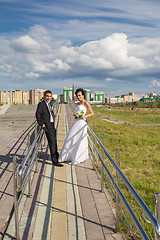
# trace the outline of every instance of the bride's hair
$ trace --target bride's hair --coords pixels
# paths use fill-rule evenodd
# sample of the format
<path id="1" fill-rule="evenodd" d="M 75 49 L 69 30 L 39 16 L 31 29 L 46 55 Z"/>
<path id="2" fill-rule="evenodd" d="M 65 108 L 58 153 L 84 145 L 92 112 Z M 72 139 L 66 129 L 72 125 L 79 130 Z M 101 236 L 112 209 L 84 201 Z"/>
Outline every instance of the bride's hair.
<path id="1" fill-rule="evenodd" d="M 85 93 L 83 89 L 81 88 L 80 88 L 75 91 L 75 95 L 77 95 L 77 93 L 81 92 L 84 97 L 85 95 Z"/>

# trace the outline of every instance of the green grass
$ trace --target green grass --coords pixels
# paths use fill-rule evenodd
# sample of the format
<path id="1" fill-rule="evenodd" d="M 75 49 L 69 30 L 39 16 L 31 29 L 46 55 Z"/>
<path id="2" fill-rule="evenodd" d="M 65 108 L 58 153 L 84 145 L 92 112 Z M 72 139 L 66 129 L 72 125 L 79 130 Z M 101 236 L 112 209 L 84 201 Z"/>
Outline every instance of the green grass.
<path id="1" fill-rule="evenodd" d="M 117 147 L 119 149 L 120 161 L 120 167 L 123 172 L 136 190 L 154 214 L 154 204 L 155 204 L 154 198 L 155 192 L 160 192 L 160 179 L 159 175 L 160 163 L 160 126 L 141 126 L 123 125 L 107 122 L 97 117 L 93 117 L 89 120 L 89 124 L 92 128 L 92 122 L 96 123 L 95 124 L 95 132 L 100 139 L 100 134 L 103 129 L 104 136 L 104 145 L 107 150 L 115 160 L 115 151 Z M 127 111 L 107 111 L 99 109 L 95 111 L 95 107 L 94 109 L 95 112 L 104 114 L 104 112 L 109 113 L 111 118 L 115 118 L 115 116 L 119 119 L 121 119 L 129 122 L 133 122 L 134 114 L 137 114 L 136 123 L 140 123 L 143 118 L 145 123 L 154 122 L 158 121 L 158 116 L 160 116 L 160 112 L 155 112 L 154 115 L 151 109 L 151 112 L 139 111 L 135 112 Z M 122 182 L 119 183 L 121 187 L 128 200 L 139 217 L 141 219 L 146 230 L 152 240 L 154 234 L 151 226 L 145 223 L 141 216 L 141 212 L 139 208 L 136 203 L 130 195 L 128 191 Z M 107 158 L 106 162 L 113 175 L 116 175 L 113 167 L 109 166 Z M 120 229 L 125 232 L 127 228 L 125 228 L 123 223 Z M 141 239 L 138 233 L 137 234 L 138 239 Z M 128 239 L 131 239 L 128 235 Z M 154 117 L 157 119 L 156 121 Z"/>
<path id="2" fill-rule="evenodd" d="M 96 114 L 101 114 L 99 115 L 106 116 L 112 118 L 121 120 L 133 123 L 140 124 L 145 124 L 156 123 L 154 124 L 160 123 L 160 110 L 158 109 L 152 109 L 154 110 L 146 109 L 147 110 L 137 109 L 132 110 L 126 109 L 117 109 L 112 108 L 110 109 L 106 107 L 101 107 L 93 106 L 93 109 Z"/>

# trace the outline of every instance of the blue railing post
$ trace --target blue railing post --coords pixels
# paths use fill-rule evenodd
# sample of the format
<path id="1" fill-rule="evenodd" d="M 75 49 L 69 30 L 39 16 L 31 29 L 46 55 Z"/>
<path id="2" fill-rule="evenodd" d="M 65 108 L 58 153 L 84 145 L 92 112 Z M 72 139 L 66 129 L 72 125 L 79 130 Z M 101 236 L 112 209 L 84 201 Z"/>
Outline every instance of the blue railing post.
<path id="1" fill-rule="evenodd" d="M 101 191 L 104 192 L 104 176 L 103 171 L 104 169 L 102 164 L 101 177 Z M 104 144 L 103 133 L 103 131 L 101 131 L 101 140 L 102 144 Z M 104 153 L 102 147 L 101 149 L 101 156 L 103 160 L 104 158 Z"/>
<path id="2" fill-rule="evenodd" d="M 28 183 L 28 197 L 31 197 L 31 175 L 30 175 Z M 28 152 L 30 148 L 30 134 L 28 134 Z M 30 161 L 30 156 L 28 159 L 28 166 Z"/>
<path id="3" fill-rule="evenodd" d="M 155 215 L 156 219 L 160 222 L 160 193 L 158 192 L 156 193 L 155 194 Z M 158 236 L 158 235 L 155 231 L 155 240 L 160 240 L 160 236 Z M 158 232 L 160 233 L 160 228 Z"/>
<path id="4" fill-rule="evenodd" d="M 116 205 L 116 227 L 118 227 L 119 223 L 119 207 L 117 203 Z M 117 147 L 116 152 L 116 162 L 119 167 L 119 150 Z M 119 185 L 119 175 L 117 169 L 116 171 L 116 180 L 118 187 Z M 119 195 L 117 191 L 116 192 L 116 198 L 118 201 L 119 203 Z"/>
<path id="5" fill-rule="evenodd" d="M 95 156 L 93 154 L 93 168 L 95 171 Z M 93 131 L 95 131 L 95 125 L 93 121 Z M 95 145 L 95 139 L 93 135 L 93 142 Z"/>
<path id="6" fill-rule="evenodd" d="M 15 235 L 17 240 L 19 240 L 19 223 L 18 208 L 18 195 L 17 180 L 17 164 L 16 157 L 14 154 L 13 159 L 13 183 L 14 187 L 13 185 L 14 189 L 14 204 L 15 220 Z"/>

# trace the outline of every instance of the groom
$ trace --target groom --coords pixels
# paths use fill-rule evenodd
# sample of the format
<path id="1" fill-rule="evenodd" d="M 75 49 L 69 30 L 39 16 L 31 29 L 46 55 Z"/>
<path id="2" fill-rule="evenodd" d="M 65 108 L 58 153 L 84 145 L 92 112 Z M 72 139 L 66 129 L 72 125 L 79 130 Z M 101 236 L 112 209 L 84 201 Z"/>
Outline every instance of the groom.
<path id="1" fill-rule="evenodd" d="M 44 92 L 44 100 L 41 102 L 39 102 L 36 113 L 36 118 L 38 123 L 45 131 L 46 136 L 48 141 L 49 149 L 50 147 L 51 158 L 53 165 L 61 167 L 64 166 L 58 162 L 58 158 L 59 154 L 57 151 L 56 131 L 54 124 L 55 115 L 54 114 L 51 107 L 52 92 L 49 90 L 48 90 Z"/>

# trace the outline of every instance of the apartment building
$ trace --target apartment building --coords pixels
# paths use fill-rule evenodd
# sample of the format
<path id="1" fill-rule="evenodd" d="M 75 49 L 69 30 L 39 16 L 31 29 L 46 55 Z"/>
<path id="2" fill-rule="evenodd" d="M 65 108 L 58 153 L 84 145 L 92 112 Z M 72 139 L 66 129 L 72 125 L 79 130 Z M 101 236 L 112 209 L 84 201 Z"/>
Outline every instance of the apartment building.
<path id="1" fill-rule="evenodd" d="M 104 103 L 104 93 L 102 92 L 95 91 L 95 101 L 97 101 L 103 103 Z"/>
<path id="2" fill-rule="evenodd" d="M 38 104 L 40 102 L 44 95 L 44 92 L 47 90 L 45 89 L 31 89 L 29 92 L 29 103 L 33 105 L 36 104 Z"/>
<path id="3" fill-rule="evenodd" d="M 12 92 L 12 102 L 15 104 L 21 105 L 25 105 L 29 103 L 28 95 L 28 91 L 27 91 L 16 90 Z"/>
<path id="4" fill-rule="evenodd" d="M 137 93 L 132 93 L 130 92 L 129 94 L 121 95 L 122 96 L 120 97 L 124 99 L 124 103 L 127 103 L 137 101 L 136 94 Z"/>
<path id="5" fill-rule="evenodd" d="M 27 105 L 25 104 L 29 104 L 29 95 L 28 91 L 22 91 L 22 104 Z"/>
<path id="6" fill-rule="evenodd" d="M 70 97 L 71 100 L 73 100 L 73 88 L 64 87 L 63 92 L 63 98 L 65 103 L 68 103 Z"/>
<path id="7" fill-rule="evenodd" d="M 136 93 L 132 93 L 130 92 L 129 94 L 119 95 L 121 96 L 116 96 L 113 98 L 107 98 L 106 97 L 105 102 L 109 104 L 124 103 L 129 103 L 134 102 L 139 100 L 140 99 L 136 97 Z"/>
<path id="8" fill-rule="evenodd" d="M 26 91 L 14 90 L 16 91 L 0 91 L 0 103 L 3 104 L 14 104 L 12 103 L 21 105 L 24 104 L 28 104 L 28 92 Z"/>
<path id="9" fill-rule="evenodd" d="M 118 96 L 114 97 L 116 98 L 108 98 L 104 101 L 109 104 L 123 103 L 124 101 L 124 99 Z"/>
<path id="10" fill-rule="evenodd" d="M 4 104 L 4 91 L 0 91 L 0 104 Z"/>
<path id="11" fill-rule="evenodd" d="M 88 89 L 84 89 L 85 96 L 85 100 L 88 101 L 90 101 L 90 90 Z"/>

